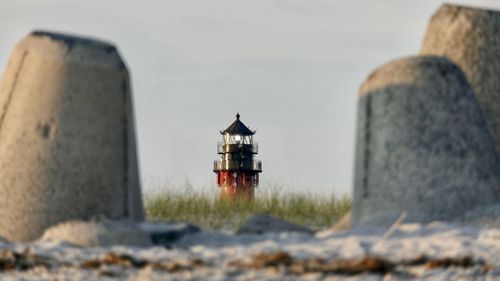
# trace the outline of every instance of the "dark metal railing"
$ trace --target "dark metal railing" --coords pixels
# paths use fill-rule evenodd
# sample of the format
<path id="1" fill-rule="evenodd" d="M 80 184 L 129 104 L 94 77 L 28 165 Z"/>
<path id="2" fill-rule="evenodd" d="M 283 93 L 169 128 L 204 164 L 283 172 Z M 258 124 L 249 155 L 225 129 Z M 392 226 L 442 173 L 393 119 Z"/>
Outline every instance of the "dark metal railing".
<path id="1" fill-rule="evenodd" d="M 258 171 L 262 171 L 262 164 L 261 160 L 242 161 L 230 160 L 218 160 L 214 161 L 214 169 L 215 171 L 224 170 L 245 170 Z"/>
<path id="2" fill-rule="evenodd" d="M 217 145 L 217 153 L 219 154 L 237 152 L 241 150 L 241 151 L 256 154 L 258 153 L 258 143 L 248 144 L 228 144 L 223 142 L 219 142 Z"/>

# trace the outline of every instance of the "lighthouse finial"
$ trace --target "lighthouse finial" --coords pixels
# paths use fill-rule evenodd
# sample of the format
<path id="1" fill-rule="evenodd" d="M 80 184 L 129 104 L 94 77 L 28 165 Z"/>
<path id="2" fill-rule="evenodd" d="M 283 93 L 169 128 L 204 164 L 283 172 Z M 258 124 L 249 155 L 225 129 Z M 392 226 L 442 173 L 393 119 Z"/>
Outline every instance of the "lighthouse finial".
<path id="1" fill-rule="evenodd" d="M 236 116 L 237 120 L 239 120 L 240 116 L 239 112 L 237 112 Z"/>

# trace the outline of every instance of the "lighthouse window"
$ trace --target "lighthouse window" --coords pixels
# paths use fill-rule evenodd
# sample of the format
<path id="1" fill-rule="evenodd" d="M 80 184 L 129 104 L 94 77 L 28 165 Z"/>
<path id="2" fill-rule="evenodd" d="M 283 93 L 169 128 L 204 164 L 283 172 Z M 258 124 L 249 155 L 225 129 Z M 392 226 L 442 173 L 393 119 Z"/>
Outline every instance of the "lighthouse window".
<path id="1" fill-rule="evenodd" d="M 234 135 L 227 134 L 225 135 L 224 136 L 224 142 L 227 144 L 252 144 L 252 136 Z"/>

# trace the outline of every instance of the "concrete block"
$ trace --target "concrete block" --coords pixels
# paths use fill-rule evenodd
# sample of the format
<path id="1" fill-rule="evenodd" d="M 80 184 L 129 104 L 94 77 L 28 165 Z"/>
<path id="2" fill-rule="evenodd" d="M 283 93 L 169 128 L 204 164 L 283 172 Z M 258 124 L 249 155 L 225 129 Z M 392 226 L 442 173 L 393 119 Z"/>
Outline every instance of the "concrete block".
<path id="1" fill-rule="evenodd" d="M 416 222 L 429 222 L 435 220 L 451 220 L 474 208 L 496 203 L 500 201 L 500 160 L 495 151 L 495 143 L 488 129 L 474 94 L 461 70 L 453 62 L 441 57 L 428 57 L 424 56 L 401 59 L 389 63 L 379 68 L 370 75 L 361 87 L 358 108 L 358 118 L 354 192 L 353 199 L 353 226 L 390 224 L 404 212 L 406 216 L 405 221 Z"/>
<path id="2" fill-rule="evenodd" d="M 146 222 L 139 224 L 139 227 L 149 234 L 154 245 L 171 246 L 175 242 L 181 239 L 187 235 L 191 235 L 199 232 L 202 230 L 197 226 L 192 224 L 181 222 L 163 222 L 157 223 Z"/>
<path id="3" fill-rule="evenodd" d="M 72 221 L 63 222 L 48 228 L 43 234 L 39 241 L 49 241 L 64 242 L 83 247 L 109 247 L 118 245 L 148 247 L 153 245 L 149 233 L 143 230 L 135 223 L 128 221 L 111 221 L 107 220 L 101 221 L 80 221 L 76 220 Z"/>
<path id="4" fill-rule="evenodd" d="M 13 242 L 37 239 L 47 227 L 63 221 L 104 216 L 112 219 L 127 218 L 134 220 L 143 220 L 143 210 L 138 173 L 131 91 L 128 71 L 114 46 L 104 42 L 54 33 L 35 31 L 25 38 L 15 47 L 0 85 L 0 207 L 0 234 Z"/>
<path id="5" fill-rule="evenodd" d="M 496 140 L 497 153 L 500 153 L 500 78 L 500 31 L 500 11 L 496 11 L 445 4 L 431 17 L 421 49 L 421 54 L 444 56 L 457 64 L 464 72 L 476 95 L 487 122 Z"/>
<path id="6" fill-rule="evenodd" d="M 310 234 L 314 234 L 314 231 L 305 227 L 291 223 L 281 219 L 265 214 L 255 214 L 250 217 L 237 229 L 236 234 L 259 234 L 272 233 L 293 232 Z"/>

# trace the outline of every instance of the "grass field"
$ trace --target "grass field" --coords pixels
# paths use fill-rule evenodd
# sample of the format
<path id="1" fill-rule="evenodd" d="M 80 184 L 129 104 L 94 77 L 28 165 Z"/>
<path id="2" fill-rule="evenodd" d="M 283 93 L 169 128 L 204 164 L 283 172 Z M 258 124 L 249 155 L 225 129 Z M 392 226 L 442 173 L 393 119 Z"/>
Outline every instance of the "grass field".
<path id="1" fill-rule="evenodd" d="M 146 210 L 148 219 L 152 221 L 180 221 L 189 222 L 205 228 L 217 230 L 234 230 L 252 214 L 257 213 L 263 213 L 278 217 L 288 221 L 315 229 L 326 228 L 333 225 L 336 221 L 350 209 L 351 201 L 346 195 L 341 198 L 333 196 L 325 196 L 302 193 L 284 193 L 271 188 L 269 192 L 258 192 L 254 201 L 242 200 L 231 202 L 222 200 L 210 193 L 185 189 L 181 192 L 168 189 L 153 196 L 146 197 Z"/>

